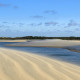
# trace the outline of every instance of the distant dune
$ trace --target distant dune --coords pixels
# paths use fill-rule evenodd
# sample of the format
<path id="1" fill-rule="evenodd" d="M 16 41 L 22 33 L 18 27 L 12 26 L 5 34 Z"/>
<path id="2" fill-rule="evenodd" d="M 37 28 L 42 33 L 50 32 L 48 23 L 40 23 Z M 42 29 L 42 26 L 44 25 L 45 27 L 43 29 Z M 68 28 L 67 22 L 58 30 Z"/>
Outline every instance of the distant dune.
<path id="1" fill-rule="evenodd" d="M 51 39 L 47 40 L 31 40 L 30 42 L 30 40 L 24 43 L 19 44 L 21 43 L 17 44 L 11 44 L 8 46 L 27 46 L 40 47 L 64 47 L 71 46 L 80 45 L 80 41 L 74 40 L 66 40 L 54 39 Z"/>
<path id="2" fill-rule="evenodd" d="M 7 44 L 7 46 L 18 46 L 31 47 L 50 47 L 61 48 L 65 48 L 69 50 L 80 52 L 80 41 L 78 40 L 67 40 L 53 39 L 47 39 L 45 40 L 28 40 L 27 42 L 14 44 Z"/>
<path id="3" fill-rule="evenodd" d="M 80 66 L 75 65 L 65 62 L 60 61 L 53 59 L 54 60 L 45 57 L 39 56 L 38 55 L 26 52 L 24 52 L 13 50 L 8 49 L 0 48 L 0 80 L 80 80 Z"/>

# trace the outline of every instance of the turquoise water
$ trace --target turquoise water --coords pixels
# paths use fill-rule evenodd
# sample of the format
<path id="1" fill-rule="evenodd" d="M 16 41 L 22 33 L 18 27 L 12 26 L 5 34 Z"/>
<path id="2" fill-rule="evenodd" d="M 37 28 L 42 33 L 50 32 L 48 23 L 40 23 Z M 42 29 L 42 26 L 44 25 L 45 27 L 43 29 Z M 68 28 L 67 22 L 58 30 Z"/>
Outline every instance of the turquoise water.
<path id="1" fill-rule="evenodd" d="M 34 53 L 45 56 L 52 58 L 55 58 L 59 60 L 65 61 L 75 64 L 80 65 L 80 53 L 70 51 L 66 49 L 59 48 L 55 48 L 41 47 L 9 47 L 4 45 L 7 44 L 13 44 L 16 42 L 0 42 L 0 47 L 4 47 L 14 49 L 23 51 L 28 52 L 32 52 L 34 55 Z"/>

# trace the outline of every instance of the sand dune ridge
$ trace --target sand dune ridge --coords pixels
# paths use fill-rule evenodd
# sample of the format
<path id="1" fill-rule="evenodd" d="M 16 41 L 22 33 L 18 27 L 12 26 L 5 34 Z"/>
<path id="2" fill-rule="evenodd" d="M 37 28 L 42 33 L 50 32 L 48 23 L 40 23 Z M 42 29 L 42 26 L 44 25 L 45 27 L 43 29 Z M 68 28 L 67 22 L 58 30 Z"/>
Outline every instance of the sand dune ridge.
<path id="1" fill-rule="evenodd" d="M 53 59 L 54 60 L 45 57 L 30 53 L 26 52 L 24 52 L 13 50 L 8 49 L 0 48 L 0 73 L 1 77 L 0 75 L 0 80 L 6 80 L 4 79 L 9 80 L 80 80 L 80 66 L 74 65 L 66 62 L 60 61 Z"/>

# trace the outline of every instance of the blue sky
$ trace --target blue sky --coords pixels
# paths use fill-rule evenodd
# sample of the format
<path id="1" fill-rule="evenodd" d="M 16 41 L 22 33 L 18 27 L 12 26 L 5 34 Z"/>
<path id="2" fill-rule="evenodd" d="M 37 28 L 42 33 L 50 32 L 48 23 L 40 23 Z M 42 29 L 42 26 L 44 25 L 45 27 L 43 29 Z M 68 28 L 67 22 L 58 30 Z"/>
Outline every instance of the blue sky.
<path id="1" fill-rule="evenodd" d="M 80 36 L 80 0 L 0 0 L 0 37 L 8 37 L 25 36 L 53 36 L 53 37 L 57 36 L 61 37 L 59 36 Z"/>

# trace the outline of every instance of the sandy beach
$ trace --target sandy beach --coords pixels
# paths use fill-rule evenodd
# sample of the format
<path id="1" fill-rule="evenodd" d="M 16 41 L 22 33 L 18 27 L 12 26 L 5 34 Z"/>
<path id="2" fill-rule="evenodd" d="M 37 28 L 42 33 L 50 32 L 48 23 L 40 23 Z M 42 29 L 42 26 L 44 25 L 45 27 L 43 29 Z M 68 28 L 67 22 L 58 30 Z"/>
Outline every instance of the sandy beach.
<path id="1" fill-rule="evenodd" d="M 17 44 L 10 44 L 7 46 L 23 46 L 36 47 L 64 47 L 73 46 L 80 45 L 80 41 L 76 40 L 67 40 L 53 39 L 48 39 L 44 40 L 34 40 L 28 41 L 24 43 L 20 44 L 21 43 Z"/>
<path id="2" fill-rule="evenodd" d="M 50 47 L 59 48 L 63 48 L 76 52 L 80 52 L 80 41 L 78 40 L 68 40 L 54 39 L 48 39 L 44 40 L 30 40 L 28 41 L 27 39 L 27 41 L 23 43 L 9 44 L 5 45 L 8 46 L 16 46 L 21 47 L 19 46 L 23 47 L 21 46 L 26 47 Z"/>
<path id="3" fill-rule="evenodd" d="M 27 52 L 25 52 L 14 50 L 2 48 L 0 48 L 0 80 L 80 80 L 80 66 L 74 65 L 66 62 L 55 60 L 57 59 L 52 59 L 38 55 Z"/>
<path id="4" fill-rule="evenodd" d="M 26 42 L 28 40 L 0 40 L 0 42 Z"/>

